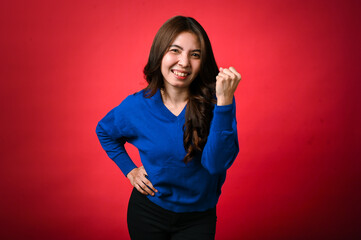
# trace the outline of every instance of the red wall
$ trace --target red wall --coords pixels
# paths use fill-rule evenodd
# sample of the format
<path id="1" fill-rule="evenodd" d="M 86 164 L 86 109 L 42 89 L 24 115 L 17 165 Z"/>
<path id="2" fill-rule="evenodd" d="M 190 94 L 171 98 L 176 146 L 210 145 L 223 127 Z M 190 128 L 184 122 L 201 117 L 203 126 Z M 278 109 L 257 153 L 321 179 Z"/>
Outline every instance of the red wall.
<path id="1" fill-rule="evenodd" d="M 228 175 L 218 207 L 217 239 L 347 239 L 360 236 L 361 168 L 361 118 L 360 103 L 361 7 L 358 1 L 331 0 L 327 1 L 270 1 L 266 0 L 248 1 L 145 1 L 79 1 L 4 0 L 0 5 L 1 47 L 0 80 L 1 102 L 0 228 L 1 239 L 128 239 L 126 224 L 126 209 L 131 186 L 114 163 L 108 158 L 98 142 L 95 133 L 96 124 L 109 110 L 117 105 L 128 95 L 145 87 L 142 72 L 154 35 L 164 21 L 177 14 L 192 16 L 200 22 L 209 34 L 219 66 L 235 66 L 242 74 L 243 79 L 236 93 L 240 152 Z M 131 155 L 139 162 L 137 152 L 130 146 Z"/>

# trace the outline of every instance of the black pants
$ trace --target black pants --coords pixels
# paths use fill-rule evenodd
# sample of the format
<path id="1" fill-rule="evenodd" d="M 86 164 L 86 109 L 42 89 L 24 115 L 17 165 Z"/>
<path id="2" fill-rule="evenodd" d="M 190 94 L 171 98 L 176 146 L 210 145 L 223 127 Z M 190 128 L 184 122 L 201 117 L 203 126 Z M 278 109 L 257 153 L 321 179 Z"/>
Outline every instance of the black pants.
<path id="1" fill-rule="evenodd" d="M 146 196 L 140 193 L 134 188 L 129 201 L 127 217 L 128 227 L 129 233 L 132 240 L 189 240 L 193 239 L 198 240 L 210 240 L 215 238 L 216 220 L 217 222 L 216 208 L 211 209 L 203 212 L 199 212 L 177 213 L 163 209 L 149 200 Z"/>

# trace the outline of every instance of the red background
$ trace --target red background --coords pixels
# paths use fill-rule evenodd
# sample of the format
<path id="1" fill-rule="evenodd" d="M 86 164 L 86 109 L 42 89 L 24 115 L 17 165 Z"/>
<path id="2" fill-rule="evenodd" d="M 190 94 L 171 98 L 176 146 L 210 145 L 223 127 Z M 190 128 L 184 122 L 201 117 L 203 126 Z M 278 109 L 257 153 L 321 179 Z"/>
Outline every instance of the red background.
<path id="1" fill-rule="evenodd" d="M 0 3 L 1 48 L 0 61 L 1 121 L 0 239 L 128 239 L 126 224 L 126 209 L 131 186 L 114 163 L 108 158 L 98 142 L 95 133 L 96 124 L 109 110 L 117 105 L 128 95 L 146 86 L 142 73 L 154 35 L 164 21 L 175 15 L 194 16 L 209 33 L 217 62 L 222 67 L 233 65 L 241 72 L 243 79 L 236 92 L 238 128 L 240 152 L 228 174 L 218 206 L 217 239 L 349 239 L 360 236 L 361 166 L 360 56 L 361 10 L 359 1 L 284 1 L 257 0 L 253 1 L 100 1 L 47 1 L 35 0 L 31 1 L 7 0 Z M 129 146 L 131 154 L 139 164 L 138 155 L 133 147 Z"/>

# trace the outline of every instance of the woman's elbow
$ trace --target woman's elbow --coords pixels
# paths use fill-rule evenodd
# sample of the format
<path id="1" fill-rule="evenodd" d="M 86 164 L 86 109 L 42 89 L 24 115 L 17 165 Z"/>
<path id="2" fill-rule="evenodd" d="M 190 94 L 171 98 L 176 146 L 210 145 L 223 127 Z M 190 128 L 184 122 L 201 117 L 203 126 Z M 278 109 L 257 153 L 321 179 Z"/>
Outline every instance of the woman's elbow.
<path id="1" fill-rule="evenodd" d="M 227 154 L 223 154 L 222 156 L 214 158 L 213 161 L 204 161 L 202 164 L 205 169 L 212 175 L 216 175 L 221 174 L 228 170 L 230 168 L 239 152 L 238 148 L 231 152 L 230 151 L 227 157 Z M 225 161 L 221 161 L 222 157 L 224 159 L 229 159 Z"/>

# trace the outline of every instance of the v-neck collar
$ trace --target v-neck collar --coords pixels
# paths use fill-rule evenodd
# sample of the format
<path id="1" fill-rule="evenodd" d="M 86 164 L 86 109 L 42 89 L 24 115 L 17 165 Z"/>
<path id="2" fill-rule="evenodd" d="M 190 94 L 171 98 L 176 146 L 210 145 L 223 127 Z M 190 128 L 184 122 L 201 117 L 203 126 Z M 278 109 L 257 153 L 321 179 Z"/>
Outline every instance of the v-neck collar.
<path id="1" fill-rule="evenodd" d="M 185 105 L 183 109 L 178 116 L 174 114 L 164 105 L 160 91 L 160 89 L 158 89 L 154 96 L 154 98 L 157 104 L 157 106 L 159 106 L 161 112 L 170 119 L 175 120 L 179 120 L 184 118 L 187 105 L 187 104 Z"/>

